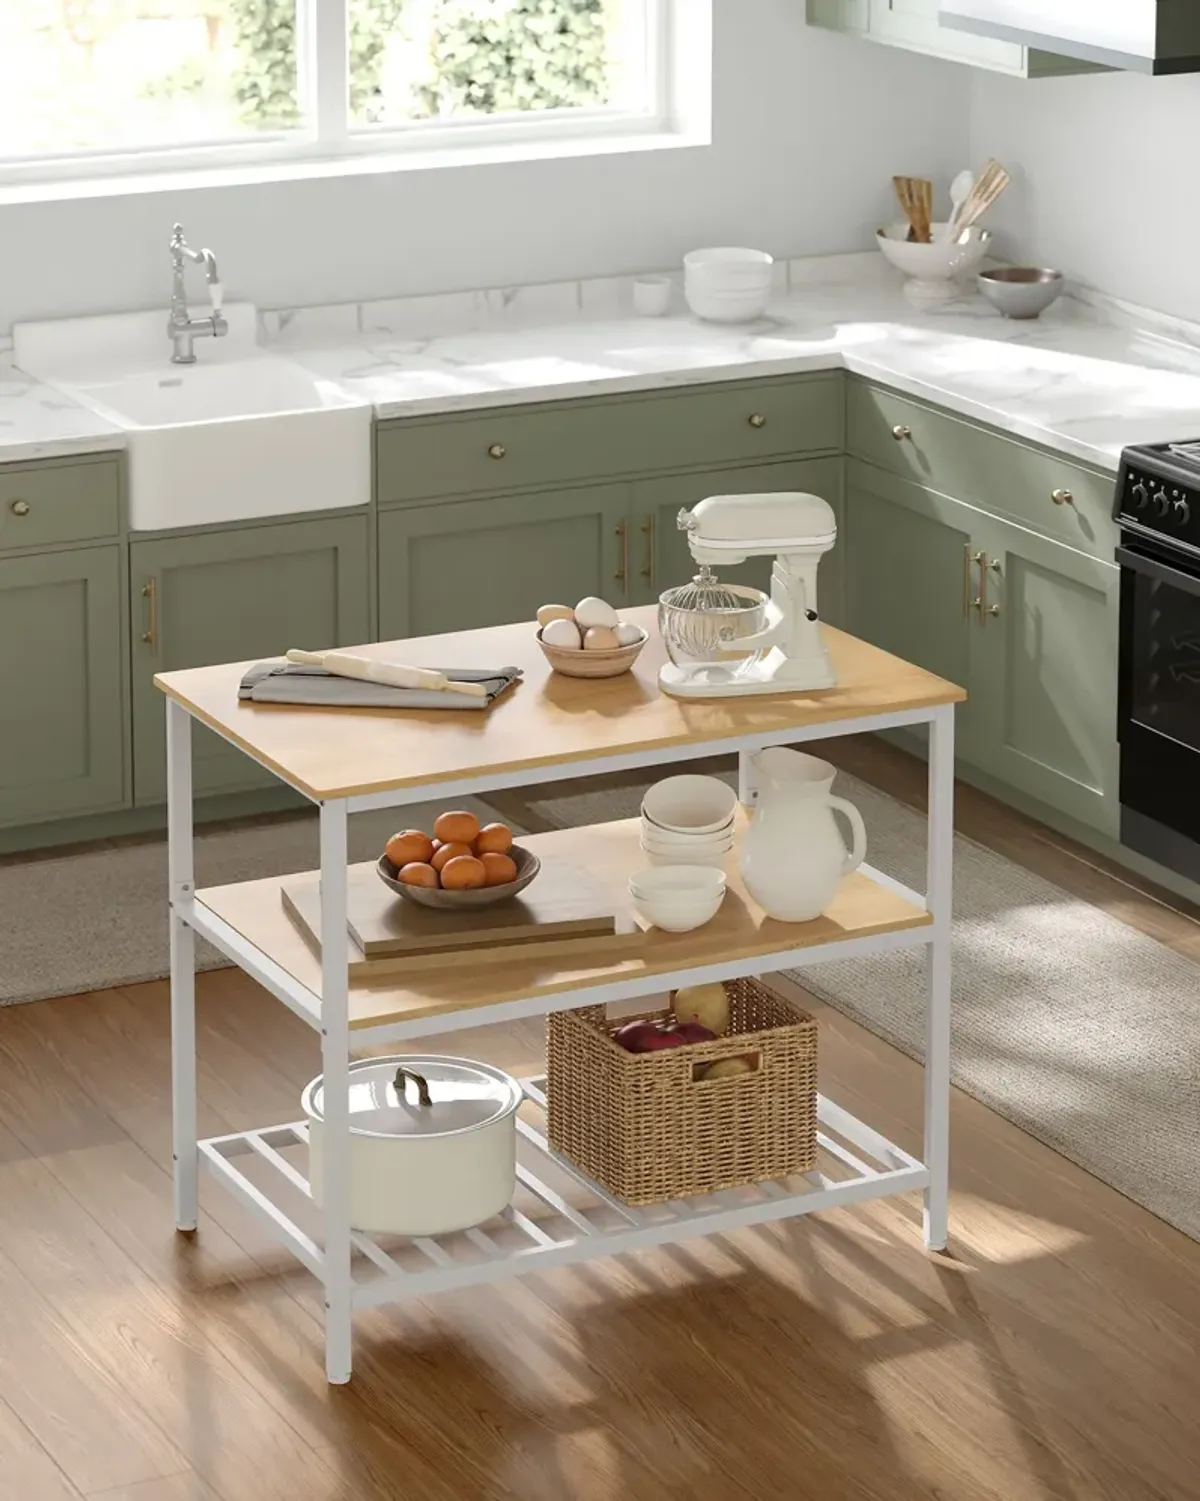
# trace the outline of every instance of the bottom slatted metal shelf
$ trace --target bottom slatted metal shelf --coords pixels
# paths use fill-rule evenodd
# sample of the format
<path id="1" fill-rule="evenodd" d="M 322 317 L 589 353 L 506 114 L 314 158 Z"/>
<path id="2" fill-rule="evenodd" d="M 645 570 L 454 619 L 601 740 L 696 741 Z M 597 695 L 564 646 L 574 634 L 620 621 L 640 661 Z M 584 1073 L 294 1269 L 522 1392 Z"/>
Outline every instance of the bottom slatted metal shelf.
<path id="1" fill-rule="evenodd" d="M 819 1167 L 807 1175 L 641 1208 L 624 1205 L 549 1147 L 544 1132 L 544 1078 L 522 1080 L 526 1100 L 518 1117 L 518 1190 L 505 1213 L 479 1227 L 436 1238 L 391 1238 L 353 1231 L 353 1299 L 359 1307 L 527 1274 L 550 1267 L 783 1219 L 832 1207 L 923 1189 L 929 1182 L 926 1167 L 831 1101 L 819 1097 Z M 307 1124 L 300 1121 L 201 1141 L 200 1163 L 267 1223 L 280 1240 L 317 1276 L 322 1275 L 321 1212 L 313 1202 L 307 1176 Z"/>

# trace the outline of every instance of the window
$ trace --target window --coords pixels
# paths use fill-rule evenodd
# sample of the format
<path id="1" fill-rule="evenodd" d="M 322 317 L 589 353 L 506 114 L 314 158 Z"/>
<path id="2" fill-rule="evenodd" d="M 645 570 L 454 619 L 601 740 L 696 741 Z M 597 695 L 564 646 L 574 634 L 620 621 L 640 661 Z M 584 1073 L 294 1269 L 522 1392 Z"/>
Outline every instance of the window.
<path id="1" fill-rule="evenodd" d="M 423 145 L 525 134 L 651 129 L 666 117 L 665 36 L 671 0 L 0 0 L 0 177 L 7 180 L 295 157 L 328 157 Z"/>

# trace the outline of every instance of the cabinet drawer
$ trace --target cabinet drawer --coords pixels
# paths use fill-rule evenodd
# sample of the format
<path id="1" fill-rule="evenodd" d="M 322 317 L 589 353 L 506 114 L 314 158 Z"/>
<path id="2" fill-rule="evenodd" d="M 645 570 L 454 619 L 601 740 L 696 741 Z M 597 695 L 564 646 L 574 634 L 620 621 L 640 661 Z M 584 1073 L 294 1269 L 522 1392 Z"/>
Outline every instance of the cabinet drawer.
<path id="1" fill-rule="evenodd" d="M 841 375 L 777 382 L 766 382 L 601 403 L 566 403 L 532 410 L 508 407 L 487 414 L 385 424 L 377 432 L 377 476 L 379 500 L 385 504 L 445 495 L 508 491 L 601 477 L 784 456 L 802 452 L 841 449 L 844 441 L 844 407 Z"/>
<path id="2" fill-rule="evenodd" d="M 61 542 L 84 541 L 116 535 L 119 531 L 120 505 L 119 461 L 110 458 L 70 463 L 0 467 L 0 549 L 47 545 Z"/>
<path id="3" fill-rule="evenodd" d="M 848 400 L 848 451 L 853 455 L 993 514 L 1004 516 L 1081 550 L 1111 560 L 1117 540 L 1112 518 L 1114 479 L 908 400 L 859 382 L 851 382 Z"/>

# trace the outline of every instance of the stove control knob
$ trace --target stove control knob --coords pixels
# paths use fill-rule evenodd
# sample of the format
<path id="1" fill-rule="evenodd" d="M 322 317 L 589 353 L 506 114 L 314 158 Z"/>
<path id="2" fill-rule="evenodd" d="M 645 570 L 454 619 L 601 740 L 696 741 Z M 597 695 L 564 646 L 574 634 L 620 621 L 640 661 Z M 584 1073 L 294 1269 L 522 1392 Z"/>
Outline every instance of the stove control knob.
<path id="1" fill-rule="evenodd" d="M 1172 505 L 1173 519 L 1178 526 L 1186 526 L 1190 518 L 1190 508 L 1187 500 L 1181 496 L 1174 500 Z"/>
<path id="2" fill-rule="evenodd" d="M 1167 496 L 1165 489 L 1161 489 L 1153 496 L 1153 502 L 1156 514 L 1160 518 L 1165 518 L 1170 508 L 1170 502 Z"/>
<path id="3" fill-rule="evenodd" d="M 1133 487 L 1131 494 L 1137 509 L 1141 510 L 1145 508 L 1149 500 L 1149 491 L 1145 483 L 1139 480 Z"/>

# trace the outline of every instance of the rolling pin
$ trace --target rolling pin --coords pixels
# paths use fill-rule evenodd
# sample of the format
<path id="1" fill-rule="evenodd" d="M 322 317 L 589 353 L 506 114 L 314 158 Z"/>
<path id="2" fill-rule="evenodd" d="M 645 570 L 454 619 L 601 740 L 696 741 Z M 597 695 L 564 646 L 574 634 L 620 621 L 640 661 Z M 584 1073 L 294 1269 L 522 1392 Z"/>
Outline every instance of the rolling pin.
<path id="1" fill-rule="evenodd" d="M 310 652 L 291 648 L 286 654 L 286 661 L 296 665 L 319 667 L 332 674 L 388 686 L 434 692 L 453 692 L 472 697 L 487 697 L 487 689 L 484 683 L 454 681 L 438 671 L 403 665 L 368 658 L 344 651 Z"/>

